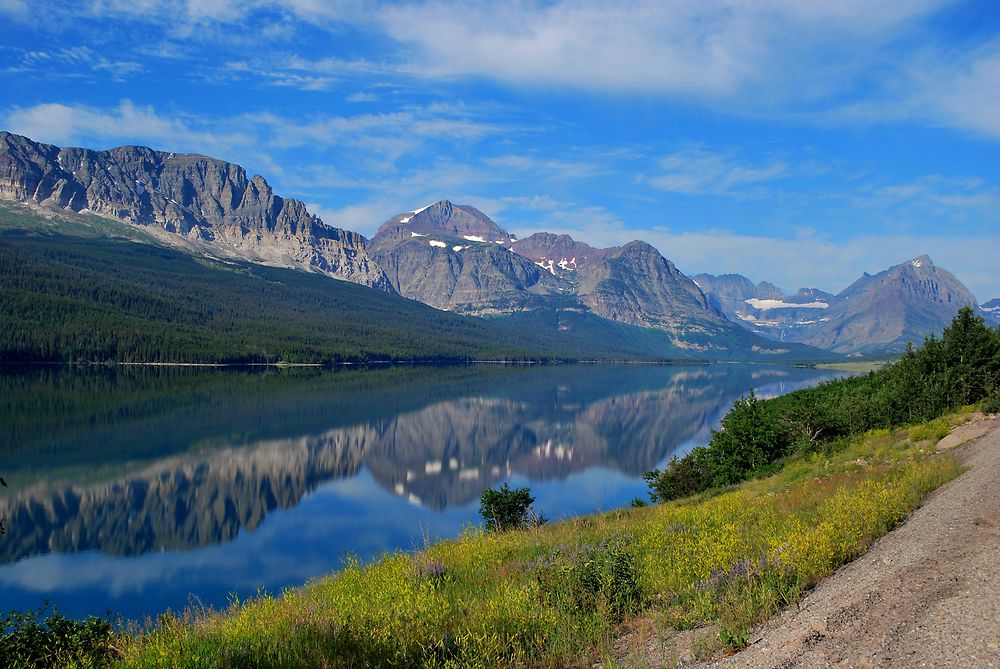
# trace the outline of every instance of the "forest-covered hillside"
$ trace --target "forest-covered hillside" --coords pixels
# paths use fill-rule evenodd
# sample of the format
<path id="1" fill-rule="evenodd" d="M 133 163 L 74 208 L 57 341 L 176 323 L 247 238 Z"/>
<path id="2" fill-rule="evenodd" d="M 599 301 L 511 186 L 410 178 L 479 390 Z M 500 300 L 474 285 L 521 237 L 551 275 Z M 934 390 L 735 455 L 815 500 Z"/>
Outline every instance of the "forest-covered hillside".
<path id="1" fill-rule="evenodd" d="M 449 314 L 397 296 L 312 273 L 241 262 L 216 260 L 144 242 L 129 230 L 125 237 L 94 216 L 90 227 L 15 209 L 0 210 L 0 361 L 262 363 L 327 363 L 351 361 L 406 360 L 653 358 L 680 357 L 664 337 L 642 328 L 594 319 L 578 319 L 572 331 L 561 331 L 557 322 L 529 330 L 515 324 Z"/>

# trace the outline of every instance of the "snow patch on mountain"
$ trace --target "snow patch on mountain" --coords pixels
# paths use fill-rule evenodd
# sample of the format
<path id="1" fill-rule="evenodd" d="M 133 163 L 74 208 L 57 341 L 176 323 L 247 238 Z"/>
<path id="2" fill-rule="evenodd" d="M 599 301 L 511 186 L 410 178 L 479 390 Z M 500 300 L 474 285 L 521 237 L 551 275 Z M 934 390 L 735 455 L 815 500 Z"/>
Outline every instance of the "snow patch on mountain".
<path id="1" fill-rule="evenodd" d="M 828 303 L 818 301 L 809 303 L 789 303 L 781 300 L 769 299 L 750 298 L 744 301 L 749 305 L 757 309 L 764 310 L 784 308 L 814 308 L 825 309 L 829 307 Z"/>
<path id="2" fill-rule="evenodd" d="M 399 223 L 404 224 L 408 223 L 412 218 L 433 205 L 433 203 L 412 211 L 411 210 L 410 215 L 404 217 L 400 219 Z"/>

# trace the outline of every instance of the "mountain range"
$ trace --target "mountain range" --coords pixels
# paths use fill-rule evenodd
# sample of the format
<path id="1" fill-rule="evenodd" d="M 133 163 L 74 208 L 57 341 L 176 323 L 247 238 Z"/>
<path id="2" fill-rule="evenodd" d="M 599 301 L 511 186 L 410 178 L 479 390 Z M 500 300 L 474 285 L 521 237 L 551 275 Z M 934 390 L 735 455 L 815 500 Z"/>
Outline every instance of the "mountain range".
<path id="1" fill-rule="evenodd" d="M 698 275 L 694 279 L 726 315 L 762 335 L 783 341 L 804 343 L 827 350 L 848 354 L 904 351 L 907 342 L 919 343 L 926 335 L 940 332 L 962 305 L 977 308 L 976 299 L 957 278 L 945 269 L 936 266 L 928 256 L 923 255 L 873 275 L 867 273 L 836 295 L 817 289 L 803 288 L 793 295 L 785 295 L 774 285 L 764 282 L 754 285 L 748 278 L 738 275 Z"/>
<path id="2" fill-rule="evenodd" d="M 485 339 L 522 342 L 524 333 L 544 339 L 547 351 L 559 351 L 561 338 L 577 353 L 591 349 L 598 358 L 610 351 L 605 342 L 619 342 L 618 356 L 727 359 L 820 359 L 833 353 L 858 355 L 896 350 L 944 327 L 959 307 L 976 301 L 958 280 L 923 256 L 872 276 L 867 274 L 838 295 L 812 289 L 788 296 L 771 283 L 755 284 L 738 275 L 688 277 L 651 245 L 638 239 L 622 246 L 599 249 L 565 235 L 537 233 L 520 240 L 475 208 L 444 200 L 389 218 L 370 241 L 358 233 L 327 226 L 298 200 L 277 196 L 262 176 L 248 177 L 243 167 L 205 156 L 157 152 L 145 147 L 120 147 L 105 151 L 56 147 L 0 131 L 0 199 L 28 207 L 31 213 L 60 218 L 59 233 L 72 236 L 86 227 L 92 243 L 98 219 L 114 224 L 112 235 L 172 248 L 221 266 L 236 264 L 289 269 L 358 284 L 384 295 L 379 303 L 405 298 L 487 324 Z M 38 224 L 19 214 L 24 221 L 8 226 L 31 232 Z M 1000 318 L 1000 307 L 985 305 L 983 315 Z M 354 308 L 363 313 L 368 299 L 360 295 Z M 399 318 L 398 327 L 405 332 L 411 319 Z"/>

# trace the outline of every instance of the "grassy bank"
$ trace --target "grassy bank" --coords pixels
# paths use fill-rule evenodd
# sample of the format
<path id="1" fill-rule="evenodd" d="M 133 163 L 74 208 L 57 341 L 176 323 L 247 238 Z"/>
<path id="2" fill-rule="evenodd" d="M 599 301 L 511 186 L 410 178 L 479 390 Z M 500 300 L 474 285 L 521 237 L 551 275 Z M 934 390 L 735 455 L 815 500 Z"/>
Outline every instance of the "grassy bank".
<path id="1" fill-rule="evenodd" d="M 926 493 L 959 473 L 952 458 L 935 454 L 927 440 L 913 441 L 939 431 L 920 426 L 908 429 L 874 432 L 843 442 L 838 452 L 793 458 L 776 474 L 708 497 L 620 511 L 509 533 L 468 532 L 458 540 L 436 544 L 417 554 L 394 553 L 369 566 L 350 564 L 341 572 L 276 597 L 266 596 L 233 605 L 225 612 L 190 612 L 181 618 L 161 617 L 154 629 L 122 636 L 115 644 L 122 652 L 122 667 L 212 667 L 541 666 L 588 665 L 603 654 L 621 621 L 642 611 L 658 611 L 667 624 L 682 628 L 718 622 L 722 641 L 737 646 L 754 624 L 798 598 L 802 590 L 865 550 L 872 541 L 902 520 Z"/>

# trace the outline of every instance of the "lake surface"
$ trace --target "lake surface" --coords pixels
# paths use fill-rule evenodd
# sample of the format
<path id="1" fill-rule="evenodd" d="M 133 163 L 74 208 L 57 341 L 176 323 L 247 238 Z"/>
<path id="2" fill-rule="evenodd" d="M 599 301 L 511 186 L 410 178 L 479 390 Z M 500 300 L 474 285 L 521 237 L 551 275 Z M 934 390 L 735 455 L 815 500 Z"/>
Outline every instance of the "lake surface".
<path id="1" fill-rule="evenodd" d="M 425 541 L 457 536 L 466 525 L 479 523 L 478 500 L 481 489 L 506 481 L 531 487 L 538 510 L 551 520 L 623 506 L 648 492 L 640 474 L 706 441 L 733 401 L 753 387 L 760 396 L 773 396 L 844 375 L 840 372 L 775 366 L 725 364 L 700 366 L 623 365 L 396 367 L 378 369 L 274 370 L 164 368 L 45 368 L 0 370 L 0 471 L 10 486 L 0 490 L 0 515 L 6 518 L 7 534 L 0 537 L 0 609 L 35 608 L 47 600 L 73 618 L 112 611 L 134 619 L 197 602 L 214 608 L 262 591 L 273 593 L 339 568 L 347 555 L 369 560 L 385 551 L 419 548 Z"/>

